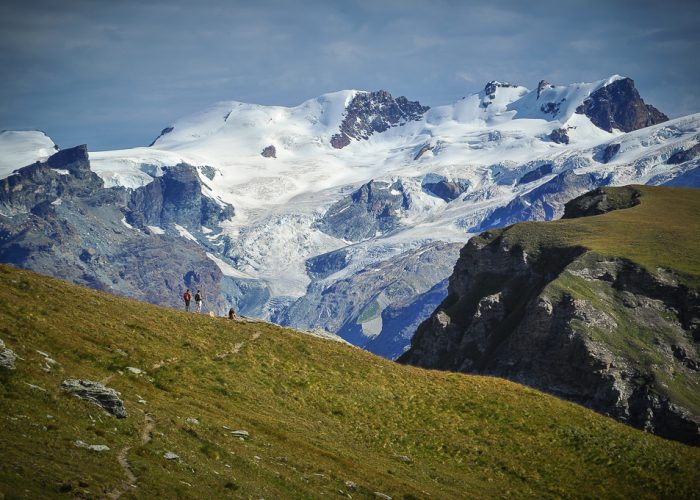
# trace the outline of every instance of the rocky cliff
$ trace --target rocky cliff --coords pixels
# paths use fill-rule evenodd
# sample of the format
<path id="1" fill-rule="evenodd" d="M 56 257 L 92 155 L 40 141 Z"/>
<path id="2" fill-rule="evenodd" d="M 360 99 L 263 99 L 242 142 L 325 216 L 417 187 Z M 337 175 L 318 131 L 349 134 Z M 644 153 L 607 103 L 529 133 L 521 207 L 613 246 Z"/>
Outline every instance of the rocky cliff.
<path id="1" fill-rule="evenodd" d="M 202 184 L 194 167 L 182 164 L 164 170 L 164 174 L 140 189 L 105 188 L 102 179 L 91 171 L 86 145 L 59 151 L 48 159 L 17 170 L 14 174 L 0 181 L 0 261 L 95 288 L 153 303 L 181 307 L 180 297 L 185 287 L 203 289 L 210 310 L 225 311 L 229 306 L 238 286 L 228 282 L 217 265 L 206 255 L 207 248 L 185 237 L 181 233 L 200 235 L 204 225 L 215 229 L 220 221 L 233 216 L 233 207 L 221 204 L 202 194 Z"/>
<path id="2" fill-rule="evenodd" d="M 501 376 L 585 405 L 628 424 L 673 439 L 700 446 L 700 352 L 700 255 L 697 244 L 700 237 L 700 191 L 637 187 L 633 188 L 603 188 L 572 201 L 566 208 L 567 219 L 549 223 L 526 223 L 483 233 L 464 246 L 449 282 L 448 297 L 418 329 L 409 351 L 400 358 L 400 362 L 431 368 Z"/>

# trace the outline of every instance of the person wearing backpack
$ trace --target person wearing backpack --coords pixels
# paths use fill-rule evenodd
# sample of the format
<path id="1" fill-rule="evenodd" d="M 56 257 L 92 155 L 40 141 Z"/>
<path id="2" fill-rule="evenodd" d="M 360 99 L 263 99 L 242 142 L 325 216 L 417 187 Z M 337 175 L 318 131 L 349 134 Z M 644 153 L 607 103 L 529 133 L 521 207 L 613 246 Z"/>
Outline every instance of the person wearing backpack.
<path id="1" fill-rule="evenodd" d="M 200 313 L 202 312 L 202 308 L 203 298 L 201 293 L 199 289 L 198 289 L 195 295 L 195 300 L 197 307 L 197 312 Z"/>
<path id="2" fill-rule="evenodd" d="M 191 295 L 189 289 L 186 289 L 186 290 L 183 295 L 183 299 L 185 303 L 185 308 L 186 312 L 189 312 L 190 308 Z"/>

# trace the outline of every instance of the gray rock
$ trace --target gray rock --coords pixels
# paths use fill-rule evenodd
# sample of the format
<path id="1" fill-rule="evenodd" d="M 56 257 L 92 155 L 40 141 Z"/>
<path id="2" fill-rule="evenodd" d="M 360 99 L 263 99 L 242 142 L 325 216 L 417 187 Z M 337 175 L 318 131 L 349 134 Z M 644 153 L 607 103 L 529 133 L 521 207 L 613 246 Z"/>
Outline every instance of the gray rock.
<path id="1" fill-rule="evenodd" d="M 163 456 L 164 459 L 169 460 L 178 460 L 180 457 L 176 454 L 172 452 L 165 452 Z"/>
<path id="2" fill-rule="evenodd" d="M 383 500 L 392 500 L 392 497 L 388 495 L 381 492 L 374 492 L 374 496 Z"/>
<path id="3" fill-rule="evenodd" d="M 229 433 L 234 437 L 236 437 L 242 440 L 247 440 L 250 436 L 249 432 L 244 430 L 236 430 Z"/>
<path id="4" fill-rule="evenodd" d="M 426 106 L 422 106 L 416 101 L 409 101 L 403 96 L 394 99 L 387 91 L 382 90 L 374 92 L 358 92 L 346 108 L 344 119 L 340 126 L 340 131 L 331 138 L 331 144 L 335 149 L 340 149 L 350 144 L 351 139 L 360 140 L 367 140 L 372 134 L 383 132 L 394 126 L 398 126 L 411 121 L 420 120 L 430 108 Z"/>
<path id="5" fill-rule="evenodd" d="M 668 117 L 652 106 L 644 103 L 633 82 L 630 78 L 624 78 L 605 86 L 594 92 L 576 109 L 576 113 L 586 115 L 598 127 L 609 132 L 615 129 L 628 132 L 667 121 Z"/>
<path id="6" fill-rule="evenodd" d="M 413 159 L 415 161 L 421 158 L 422 155 L 429 151 L 433 150 L 434 148 L 435 147 L 429 144 L 424 144 L 418 151 L 415 155 Z"/>
<path id="7" fill-rule="evenodd" d="M 0 368 L 11 370 L 15 370 L 15 362 L 17 358 L 16 354 L 11 350 L 5 347 L 4 341 L 0 340 Z"/>
<path id="8" fill-rule="evenodd" d="M 351 241 L 358 241 L 376 236 L 377 233 L 385 233 L 397 228 L 404 211 L 410 207 L 410 201 L 400 181 L 392 183 L 372 180 L 362 186 L 356 191 L 331 206 L 320 220 L 316 223 L 316 227 L 329 235 Z"/>
<path id="9" fill-rule="evenodd" d="M 108 446 L 104 445 L 91 445 L 84 442 L 80 440 L 76 440 L 73 444 L 77 447 L 86 449 L 97 452 L 109 451 L 110 449 Z"/>
<path id="10" fill-rule="evenodd" d="M 518 185 L 527 184 L 534 181 L 538 180 L 547 175 L 551 174 L 554 166 L 550 163 L 539 165 L 539 166 L 523 175 L 517 182 Z"/>
<path id="11" fill-rule="evenodd" d="M 594 156 L 602 163 L 606 164 L 610 162 L 618 153 L 621 147 L 620 143 L 614 143 L 606 146 L 602 151 L 598 157 L 598 155 Z"/>
<path id="12" fill-rule="evenodd" d="M 276 149 L 274 145 L 269 145 L 262 150 L 261 154 L 263 157 L 270 158 L 276 158 Z"/>
<path id="13" fill-rule="evenodd" d="M 452 201 L 456 199 L 469 189 L 469 182 L 461 179 L 451 180 L 444 179 L 439 181 L 423 183 L 422 186 L 423 190 L 448 202 Z"/>
<path id="14" fill-rule="evenodd" d="M 187 423 L 194 425 L 199 425 L 200 423 L 198 419 L 193 417 L 188 417 L 186 420 Z"/>
<path id="15" fill-rule="evenodd" d="M 549 138 L 554 142 L 560 144 L 569 144 L 570 140 L 568 134 L 568 130 L 565 128 L 559 128 L 554 130 L 549 134 Z"/>
<path id="16" fill-rule="evenodd" d="M 687 162 L 692 160 L 700 156 L 700 143 L 698 143 L 686 150 L 678 151 L 671 155 L 666 162 L 668 164 L 679 164 Z"/>
<path id="17" fill-rule="evenodd" d="M 61 384 L 61 389 L 79 398 L 93 402 L 103 408 L 104 410 L 118 418 L 125 418 L 128 416 L 118 392 L 97 382 L 87 380 L 73 379 L 66 379 Z"/>

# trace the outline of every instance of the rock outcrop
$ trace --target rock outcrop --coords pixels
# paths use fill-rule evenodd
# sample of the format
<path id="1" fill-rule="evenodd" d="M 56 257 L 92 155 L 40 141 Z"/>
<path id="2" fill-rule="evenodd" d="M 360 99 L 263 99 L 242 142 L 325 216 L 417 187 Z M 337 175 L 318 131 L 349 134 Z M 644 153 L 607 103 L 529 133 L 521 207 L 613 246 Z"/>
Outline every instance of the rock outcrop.
<path id="1" fill-rule="evenodd" d="M 74 379 L 66 379 L 61 384 L 61 389 L 66 392 L 79 398 L 90 401 L 101 407 L 107 412 L 118 418 L 126 418 L 128 415 L 124 406 L 123 402 L 119 397 L 119 393 L 113 389 L 107 387 L 100 383 L 88 380 Z"/>
<path id="2" fill-rule="evenodd" d="M 615 129 L 628 132 L 667 121 L 668 117 L 651 105 L 645 104 L 634 85 L 634 81 L 628 77 L 614 81 L 594 92 L 576 109 L 576 113 L 585 115 L 598 127 L 609 132 Z"/>
<path id="3" fill-rule="evenodd" d="M 669 271 L 652 272 L 627 259 L 600 255 L 576 245 L 550 243 L 547 248 L 527 251 L 508 237 L 510 229 L 485 232 L 471 239 L 463 249 L 449 282 L 447 298 L 417 330 L 409 350 L 398 361 L 423 367 L 500 376 L 540 389 L 579 403 L 631 425 L 669 438 L 700 446 L 700 404 L 694 388 L 700 381 L 700 290 L 680 281 Z M 638 204 L 639 193 L 634 187 L 618 190 L 598 190 L 577 199 L 565 207 L 567 217 L 595 215 Z M 553 232 L 547 238 L 557 238 Z"/>
<path id="4" fill-rule="evenodd" d="M 679 164 L 687 162 L 692 160 L 700 156 L 700 143 L 699 143 L 687 149 L 679 151 L 671 155 L 668 159 L 666 163 L 669 164 Z"/>
<path id="5" fill-rule="evenodd" d="M 267 146 L 262 150 L 261 155 L 262 156 L 266 158 L 276 158 L 276 149 L 274 145 L 270 145 L 268 146 Z"/>
<path id="6" fill-rule="evenodd" d="M 372 134 L 383 132 L 394 126 L 399 126 L 410 121 L 420 120 L 430 107 L 421 105 L 416 101 L 410 101 L 402 96 L 394 99 L 390 93 L 383 90 L 373 92 L 360 92 L 356 94 L 346 108 L 344 118 L 340 126 L 340 131 L 331 138 L 331 144 L 335 149 L 340 149 L 350 144 L 351 140 L 367 140 Z"/>
<path id="7" fill-rule="evenodd" d="M 317 227 L 322 231 L 330 235 L 350 241 L 358 241 L 375 236 L 379 233 L 384 233 L 396 228 L 403 211 L 409 208 L 410 201 L 400 181 L 392 183 L 371 180 L 350 195 L 333 204 L 318 222 Z"/>
<path id="8" fill-rule="evenodd" d="M 550 140 L 558 144 L 569 144 L 570 140 L 568 134 L 568 130 L 564 128 L 559 128 L 552 131 L 549 135 Z"/>
<path id="9" fill-rule="evenodd" d="M 0 340 L 0 368 L 8 370 L 15 370 L 15 362 L 17 358 L 16 354 L 10 349 L 5 347 L 4 341 Z"/>

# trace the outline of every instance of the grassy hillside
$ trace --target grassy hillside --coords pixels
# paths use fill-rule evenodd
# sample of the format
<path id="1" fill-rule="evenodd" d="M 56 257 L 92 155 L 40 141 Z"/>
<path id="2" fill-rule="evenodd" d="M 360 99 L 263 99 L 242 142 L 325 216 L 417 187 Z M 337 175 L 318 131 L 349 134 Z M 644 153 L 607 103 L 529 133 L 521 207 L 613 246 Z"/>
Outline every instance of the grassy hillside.
<path id="1" fill-rule="evenodd" d="M 0 265 L 0 339 L 19 356 L 15 372 L 0 371 L 0 455 L 0 491 L 6 498 L 59 496 L 169 498 L 203 497 L 286 498 L 331 496 L 374 497 L 376 491 L 396 498 L 535 497 L 692 497 L 700 490 L 700 450 L 638 432 L 583 408 L 503 380 L 430 371 L 398 365 L 349 346 L 312 337 L 264 323 L 244 323 L 174 311 L 104 294 Z M 59 385 L 67 377 L 103 381 L 120 392 L 130 417 L 118 421 L 95 405 L 60 392 Z M 74 446 L 74 440 L 107 445 L 110 451 L 96 452 Z M 251 437 L 242 441 L 230 432 L 245 429 Z M 177 460 L 163 459 L 165 451 L 179 455 Z M 132 373 L 127 367 L 142 369 L 142 374 Z M 48 354 L 57 364 L 45 361 Z"/>
<path id="2" fill-rule="evenodd" d="M 548 248 L 579 246 L 600 255 L 625 258 L 637 263 L 654 273 L 659 268 L 670 269 L 688 283 L 696 286 L 700 285 L 700 198 L 700 190 L 696 189 L 641 186 L 631 186 L 640 192 L 639 205 L 597 216 L 558 220 L 545 223 L 539 222 L 527 222 L 514 225 L 502 231 L 509 244 L 522 246 L 529 253 L 538 253 Z M 627 188 L 606 188 L 612 198 Z M 502 233 L 496 230 L 493 235 Z"/>

